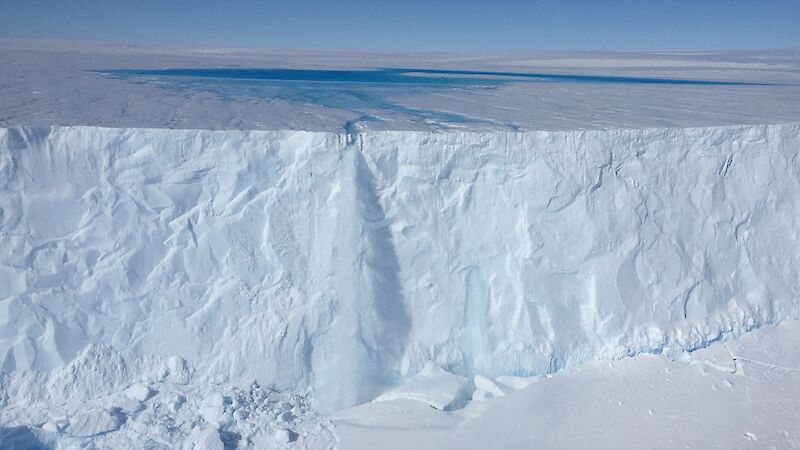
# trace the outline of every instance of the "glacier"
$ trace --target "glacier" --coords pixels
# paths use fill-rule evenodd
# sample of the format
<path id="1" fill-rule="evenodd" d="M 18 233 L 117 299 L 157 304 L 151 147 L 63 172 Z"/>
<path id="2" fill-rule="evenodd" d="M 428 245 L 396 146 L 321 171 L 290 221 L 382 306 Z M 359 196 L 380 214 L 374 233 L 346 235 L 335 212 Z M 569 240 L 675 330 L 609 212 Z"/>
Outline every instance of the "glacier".
<path id="1" fill-rule="evenodd" d="M 212 450 L 238 448 L 486 448 L 798 447 L 798 341 L 798 153 L 800 137 L 800 54 L 797 50 L 684 52 L 515 52 L 492 54 L 406 54 L 166 47 L 0 39 L 0 392 L 0 448 L 169 448 Z"/>
<path id="2" fill-rule="evenodd" d="M 99 380 L 95 391 L 127 388 L 141 371 L 161 371 L 162 377 L 199 383 L 249 382 L 308 394 L 317 409 L 333 411 L 368 401 L 419 374 L 430 362 L 460 376 L 541 375 L 594 360 L 679 349 L 695 350 L 719 339 L 799 316 L 800 122 L 768 125 L 554 131 L 391 131 L 351 129 L 346 132 L 13 126 L 0 129 L 0 354 L 5 408 L 34 398 L 55 403 L 54 393 L 18 384 L 18 378 L 62 370 L 116 373 L 117 379 Z M 74 365 L 88 354 L 106 355 L 89 364 Z"/>

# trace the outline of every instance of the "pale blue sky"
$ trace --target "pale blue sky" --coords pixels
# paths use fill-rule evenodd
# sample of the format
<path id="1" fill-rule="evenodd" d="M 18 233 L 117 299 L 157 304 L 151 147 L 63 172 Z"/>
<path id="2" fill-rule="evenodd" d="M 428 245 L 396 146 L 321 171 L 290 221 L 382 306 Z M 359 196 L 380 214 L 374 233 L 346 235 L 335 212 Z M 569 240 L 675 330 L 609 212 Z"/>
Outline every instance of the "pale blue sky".
<path id="1" fill-rule="evenodd" d="M 443 1 L 268 0 L 258 1 L 224 0 L 213 1 L 143 0 L 134 1 L 80 0 L 0 0 L 0 37 L 94 40 L 114 42 L 300 48 L 431 51 L 447 50 L 468 51 L 544 49 L 558 50 L 713 49 L 800 47 L 800 0 L 633 0 L 599 1 L 582 0 L 502 1 L 473 0 Z"/>

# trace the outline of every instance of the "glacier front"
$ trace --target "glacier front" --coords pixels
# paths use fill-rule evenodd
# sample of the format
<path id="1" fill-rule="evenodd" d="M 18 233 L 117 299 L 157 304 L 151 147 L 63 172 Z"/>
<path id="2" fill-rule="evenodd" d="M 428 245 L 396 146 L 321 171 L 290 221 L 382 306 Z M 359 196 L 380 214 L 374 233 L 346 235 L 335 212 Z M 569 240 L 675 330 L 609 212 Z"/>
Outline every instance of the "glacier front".
<path id="1" fill-rule="evenodd" d="M 419 373 L 431 362 L 455 374 L 467 376 L 538 375 L 586 362 L 675 348 L 693 350 L 723 337 L 800 315 L 800 218 L 800 123 L 767 125 L 619 130 L 445 132 L 354 130 L 347 132 L 270 131 L 18 126 L 0 129 L 0 356 L 5 408 L 33 401 L 57 403 L 52 390 L 16 381 L 22 375 L 62 370 L 103 372 L 104 363 L 114 370 L 89 390 L 109 393 L 132 385 L 137 370 L 158 359 L 173 378 L 191 377 L 195 382 L 232 383 L 257 380 L 261 385 L 307 393 L 318 409 L 332 411 L 367 401 Z M 88 354 L 104 355 L 91 364 L 75 364 Z M 88 395 L 84 386 L 62 396 Z"/>

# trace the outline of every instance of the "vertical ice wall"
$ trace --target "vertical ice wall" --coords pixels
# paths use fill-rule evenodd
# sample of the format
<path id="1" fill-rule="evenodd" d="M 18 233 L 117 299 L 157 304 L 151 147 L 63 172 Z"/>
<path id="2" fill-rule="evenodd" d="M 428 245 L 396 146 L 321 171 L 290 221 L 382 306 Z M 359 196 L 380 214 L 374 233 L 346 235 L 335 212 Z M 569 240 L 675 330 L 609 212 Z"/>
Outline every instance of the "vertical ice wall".
<path id="1" fill-rule="evenodd" d="M 459 373 L 541 373 L 590 359 L 656 351 L 668 344 L 694 348 L 720 336 L 798 314 L 799 272 L 800 125 L 613 131 L 481 133 L 366 132 L 350 138 L 332 133 L 78 128 L 0 129 L 0 359 L 4 371 L 47 370 L 62 365 L 88 345 L 104 344 L 132 359 L 144 355 L 181 355 L 196 369 L 196 376 L 236 380 L 252 378 L 284 388 L 312 389 L 323 408 L 333 409 L 369 399 L 381 389 L 417 372 L 429 359 Z"/>
<path id="2" fill-rule="evenodd" d="M 545 372 L 588 359 L 657 351 L 669 343 L 693 349 L 728 332 L 737 332 L 797 313 L 800 266 L 798 208 L 800 204 L 800 128 L 796 125 L 746 127 L 563 132 L 419 134 L 396 132 L 366 134 L 364 156 L 373 168 L 399 256 L 401 284 L 412 312 L 413 340 L 409 342 L 404 368 L 412 373 L 428 358 L 460 372 L 531 374 Z"/>

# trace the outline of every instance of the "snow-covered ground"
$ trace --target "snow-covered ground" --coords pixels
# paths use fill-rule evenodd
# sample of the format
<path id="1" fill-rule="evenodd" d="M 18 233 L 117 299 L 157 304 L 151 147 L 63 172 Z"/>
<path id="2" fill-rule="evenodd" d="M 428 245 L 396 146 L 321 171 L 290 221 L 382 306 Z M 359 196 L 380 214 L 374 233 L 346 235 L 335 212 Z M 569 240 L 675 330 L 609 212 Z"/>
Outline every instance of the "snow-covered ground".
<path id="1" fill-rule="evenodd" d="M 0 446 L 76 448 L 409 448 L 770 447 L 797 447 L 797 390 L 800 305 L 800 103 L 797 53 L 456 55 L 370 55 L 129 48 L 6 41 L 2 46 L 0 134 Z M 356 107 L 329 97 L 341 81 L 299 89 L 287 82 L 111 76 L 109 69 L 246 67 L 380 68 L 381 66 L 467 70 L 460 81 L 402 84 L 415 95 L 398 97 L 396 87 L 371 82 L 348 84 L 347 94 L 365 100 Z M 571 77 L 524 82 L 484 73 L 566 73 Z M 478 71 L 493 83 L 474 83 Z"/>
<path id="2" fill-rule="evenodd" d="M 795 122 L 800 120 L 800 50 L 735 52 L 523 53 L 474 55 L 468 54 L 365 54 L 342 52 L 161 48 L 72 43 L 49 43 L 0 40 L 0 126 L 72 125 L 208 129 L 286 129 L 340 132 L 346 122 L 361 121 L 366 128 L 378 130 L 432 130 L 453 129 L 484 130 L 563 130 L 609 128 L 686 127 Z M 207 68 L 282 68 L 359 70 L 384 68 L 449 69 L 519 73 L 656 78 L 744 83 L 731 85 L 590 83 L 563 80 L 557 82 L 521 80 L 505 84 L 445 89 L 394 89 L 366 92 L 371 96 L 379 95 L 381 102 L 359 107 L 366 90 L 358 87 L 331 89 L 308 83 L 264 96 L 207 80 L 182 84 L 120 80 L 94 72 L 117 69 Z"/>

